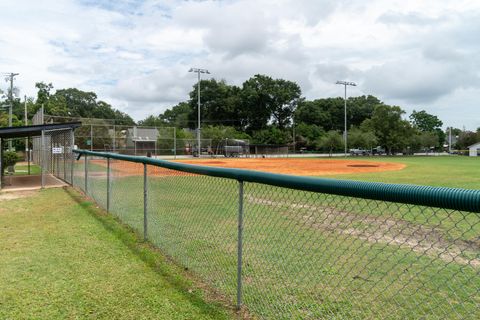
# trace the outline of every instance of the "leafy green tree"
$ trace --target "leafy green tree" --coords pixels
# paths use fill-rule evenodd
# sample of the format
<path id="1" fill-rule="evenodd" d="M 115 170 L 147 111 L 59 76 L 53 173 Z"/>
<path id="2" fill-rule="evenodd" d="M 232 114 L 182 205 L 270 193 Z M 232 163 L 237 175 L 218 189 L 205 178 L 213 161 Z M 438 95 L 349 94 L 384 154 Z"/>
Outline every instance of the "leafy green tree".
<path id="1" fill-rule="evenodd" d="M 243 83 L 241 91 L 241 96 L 242 108 L 238 114 L 245 119 L 245 127 L 248 132 L 262 129 L 266 129 L 270 120 L 279 128 L 282 129 L 289 125 L 294 112 L 298 104 L 301 100 L 301 91 L 299 86 L 295 83 L 287 80 L 279 79 L 274 79 L 268 76 L 258 74 Z"/>
<path id="2" fill-rule="evenodd" d="M 370 150 L 377 145 L 377 138 L 373 131 L 364 131 L 356 127 L 354 127 L 349 130 L 348 135 L 348 143 L 349 147 L 354 148 L 361 148 L 365 149 Z"/>
<path id="3" fill-rule="evenodd" d="M 390 106 L 382 104 L 376 106 L 371 119 L 366 119 L 362 125 L 364 129 L 368 129 L 374 132 L 379 144 L 383 147 L 390 153 L 401 151 L 406 147 L 411 136 L 414 132 L 409 122 L 402 119 L 402 115 L 405 113 L 399 106 Z"/>
<path id="4" fill-rule="evenodd" d="M 151 115 L 146 118 L 142 120 L 141 119 L 138 123 L 139 126 L 154 127 L 165 126 L 166 124 L 163 119 L 162 120 L 160 116 L 157 116 Z"/>
<path id="5" fill-rule="evenodd" d="M 419 136 L 421 145 L 423 148 L 429 150 L 433 148 L 437 148 L 439 144 L 438 136 L 436 132 L 421 132 Z"/>
<path id="6" fill-rule="evenodd" d="M 456 147 L 461 150 L 466 150 L 468 146 L 472 145 L 480 141 L 480 138 L 476 132 L 469 131 L 465 131 L 460 133 L 457 140 Z"/>
<path id="7" fill-rule="evenodd" d="M 252 138 L 244 132 L 238 131 L 235 128 L 227 126 L 207 126 L 202 129 L 202 139 L 212 139 L 212 146 L 217 146 L 222 140 L 229 139 L 238 139 L 249 140 Z"/>
<path id="8" fill-rule="evenodd" d="M 208 123 L 212 125 L 224 125 L 237 127 L 241 127 L 241 120 L 238 116 L 238 111 L 240 107 L 240 101 L 239 94 L 240 88 L 229 85 L 223 80 L 218 81 L 214 79 L 201 81 L 201 111 L 202 123 Z M 198 85 L 194 85 L 192 90 L 189 95 L 190 99 L 188 103 L 190 107 L 189 118 L 189 128 L 196 128 L 198 113 Z"/>
<path id="9" fill-rule="evenodd" d="M 311 101 L 302 101 L 299 105 L 295 113 L 295 118 L 298 123 L 305 123 L 320 126 L 325 130 L 333 130 L 344 131 L 344 119 L 345 115 L 344 104 L 344 99 L 340 98 L 327 98 L 323 99 L 318 99 Z M 381 101 L 377 98 L 373 96 L 362 96 L 360 97 L 350 97 L 347 102 L 347 124 L 349 127 L 358 126 L 365 120 L 370 118 L 376 105 L 381 104 Z"/>
<path id="10" fill-rule="evenodd" d="M 444 123 L 436 116 L 432 115 L 423 110 L 417 112 L 415 109 L 409 117 L 414 128 L 418 129 L 421 132 L 434 132 L 437 137 L 437 143 L 433 144 L 437 147 L 442 146 L 445 140 L 445 134 L 441 127 Z"/>
<path id="11" fill-rule="evenodd" d="M 167 109 L 164 113 L 159 115 L 159 119 L 169 126 L 173 126 L 179 128 L 186 128 L 190 127 L 189 122 L 191 115 L 194 111 L 189 103 L 185 102 L 182 102 L 177 105 L 171 108 L 172 109 Z"/>
<path id="12" fill-rule="evenodd" d="M 0 109 L 0 127 L 8 127 L 9 125 L 9 116 L 8 111 L 6 112 L 2 112 Z M 16 115 L 12 115 L 12 126 L 21 126 L 25 124 L 20 120 L 18 118 Z"/>
<path id="13" fill-rule="evenodd" d="M 268 128 L 260 130 L 255 131 L 252 137 L 253 143 L 258 144 L 286 145 L 292 141 L 290 133 L 284 130 L 282 130 L 275 126 L 269 126 Z"/>
<path id="14" fill-rule="evenodd" d="M 298 148 L 305 147 L 310 150 L 316 149 L 317 145 L 317 141 L 319 137 L 324 136 L 325 132 L 321 126 L 307 124 L 305 123 L 301 123 L 295 126 L 295 131 L 296 147 Z"/>
<path id="15" fill-rule="evenodd" d="M 332 130 L 330 131 L 329 131 L 323 136 L 319 139 L 317 143 L 319 148 L 321 149 L 328 150 L 330 156 L 332 156 L 333 151 L 335 150 L 339 150 L 343 146 L 343 142 L 342 137 L 337 131 Z"/>
<path id="16" fill-rule="evenodd" d="M 429 114 L 424 110 L 418 112 L 414 110 L 413 111 L 409 118 L 410 118 L 412 125 L 420 131 L 423 132 L 432 132 L 440 128 L 443 124 L 443 122 L 436 116 Z"/>

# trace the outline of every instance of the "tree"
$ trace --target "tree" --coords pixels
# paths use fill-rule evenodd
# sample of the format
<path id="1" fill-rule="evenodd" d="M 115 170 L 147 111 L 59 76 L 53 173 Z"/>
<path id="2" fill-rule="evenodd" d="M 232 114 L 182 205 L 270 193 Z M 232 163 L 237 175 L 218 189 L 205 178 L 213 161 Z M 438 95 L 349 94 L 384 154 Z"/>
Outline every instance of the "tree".
<path id="1" fill-rule="evenodd" d="M 241 123 L 238 117 L 238 111 L 240 107 L 239 88 L 235 86 L 231 86 L 226 83 L 225 80 L 218 81 L 214 79 L 208 80 L 201 80 L 201 113 L 202 123 L 209 123 L 215 125 L 223 125 L 239 127 Z M 189 127 L 193 129 L 197 127 L 198 113 L 198 85 L 194 85 L 193 89 L 190 93 L 190 99 L 188 103 L 192 112 L 189 113 Z"/>
<path id="2" fill-rule="evenodd" d="M 435 132 L 421 132 L 419 136 L 421 145 L 424 149 L 430 150 L 437 147 L 439 143 L 437 133 Z"/>
<path id="3" fill-rule="evenodd" d="M 462 150 L 466 150 L 468 146 L 472 145 L 479 141 L 480 141 L 480 138 L 476 132 L 468 131 L 464 131 L 459 134 L 456 145 L 458 149 Z"/>
<path id="4" fill-rule="evenodd" d="M 349 130 L 348 135 L 348 145 L 353 148 L 371 149 L 376 146 L 377 142 L 377 138 L 374 133 L 373 131 L 364 131 L 359 128 L 355 127 L 354 127 Z"/>
<path id="5" fill-rule="evenodd" d="M 383 147 L 390 153 L 396 151 L 400 151 L 406 147 L 411 136 L 414 132 L 409 122 L 402 119 L 402 115 L 405 113 L 399 106 L 390 106 L 381 104 L 376 106 L 371 119 L 366 119 L 362 125 L 364 129 L 369 129 L 374 132 L 379 144 Z"/>
<path id="6" fill-rule="evenodd" d="M 286 145 L 292 141 L 290 133 L 284 130 L 282 130 L 275 126 L 270 126 L 264 129 L 255 131 L 252 136 L 253 140 L 253 143 L 258 144 Z"/>
<path id="7" fill-rule="evenodd" d="M 423 132 L 432 132 L 440 128 L 443 124 L 443 122 L 436 116 L 429 114 L 424 110 L 418 112 L 414 110 L 413 111 L 409 118 L 410 118 L 412 125 L 420 131 Z"/>
<path id="8" fill-rule="evenodd" d="M 293 113 L 301 99 L 301 91 L 299 86 L 295 83 L 287 80 L 279 79 L 273 79 L 267 76 L 258 74 L 243 83 L 241 91 L 241 100 L 243 108 L 239 112 L 239 116 L 245 119 L 244 127 L 248 132 L 252 132 L 256 130 L 266 129 L 271 120 L 278 128 L 283 129 L 290 124 Z"/>
<path id="9" fill-rule="evenodd" d="M 324 99 L 318 99 L 311 101 L 302 101 L 299 105 L 295 113 L 295 118 L 297 123 L 303 123 L 320 126 L 325 130 L 333 130 L 344 131 L 344 119 L 345 115 L 344 104 L 344 99 L 340 98 L 328 98 Z M 371 118 L 375 106 L 382 103 L 379 99 L 373 96 L 363 96 L 359 97 L 350 97 L 347 102 L 347 127 L 358 126 L 365 120 Z"/>
<path id="10" fill-rule="evenodd" d="M 421 132 L 434 132 L 437 137 L 438 142 L 433 145 L 442 147 L 445 140 L 445 134 L 441 127 L 444 123 L 436 116 L 432 115 L 428 113 L 424 110 L 418 112 L 414 110 L 409 117 L 414 128 L 418 129 Z"/>
<path id="11" fill-rule="evenodd" d="M 342 137 L 337 131 L 331 130 L 326 133 L 326 135 L 322 136 L 318 141 L 318 147 L 324 149 L 328 150 L 330 156 L 332 156 L 332 154 L 333 150 L 337 150 L 341 148 L 343 145 Z"/>
<path id="12" fill-rule="evenodd" d="M 229 139 L 238 139 L 249 140 L 252 138 L 244 132 L 238 131 L 235 128 L 227 126 L 207 126 L 202 129 L 202 139 L 211 139 L 212 146 L 217 146 L 222 140 Z"/>
<path id="13" fill-rule="evenodd" d="M 114 119 L 116 124 L 131 125 L 135 124 L 132 118 L 127 114 L 115 109 L 109 103 L 102 101 L 97 101 L 97 95 L 93 92 L 86 92 L 75 88 L 61 89 L 52 94 L 53 85 L 41 82 L 36 84 L 38 90 L 37 95 L 37 100 L 35 103 L 35 109 L 31 112 L 36 112 L 43 104 L 45 113 L 51 115 L 78 118 Z"/>
<path id="14" fill-rule="evenodd" d="M 173 126 L 179 128 L 186 128 L 190 127 L 189 124 L 189 120 L 193 114 L 193 110 L 190 104 L 186 102 L 181 102 L 175 106 L 170 109 L 166 109 L 164 113 L 159 115 L 159 119 L 169 126 Z"/>
<path id="15" fill-rule="evenodd" d="M 305 147 L 311 150 L 317 148 L 317 141 L 319 137 L 320 137 L 326 134 L 322 127 L 316 125 L 312 125 L 301 123 L 295 126 L 295 135 L 296 145 L 298 148 Z"/>

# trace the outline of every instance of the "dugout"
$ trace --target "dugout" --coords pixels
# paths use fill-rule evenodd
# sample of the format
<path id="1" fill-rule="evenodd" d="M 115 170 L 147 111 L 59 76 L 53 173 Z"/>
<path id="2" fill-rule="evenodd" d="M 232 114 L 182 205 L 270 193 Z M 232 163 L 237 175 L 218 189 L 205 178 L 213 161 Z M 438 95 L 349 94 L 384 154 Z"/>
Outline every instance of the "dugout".
<path id="1" fill-rule="evenodd" d="M 72 122 L 70 123 L 33 125 L 27 126 L 10 127 L 0 128 L 0 189 L 29 189 L 42 188 L 52 186 L 62 186 L 66 183 L 71 183 L 73 179 L 73 166 L 74 130 L 80 126 L 82 122 Z M 27 169 L 19 174 L 16 174 L 10 170 L 6 172 L 4 164 L 4 151 L 13 143 L 8 143 L 16 139 L 25 139 L 26 146 L 25 159 Z M 35 173 L 31 172 L 32 163 L 39 167 L 39 173 Z"/>
<path id="2" fill-rule="evenodd" d="M 249 152 L 251 156 L 258 157 L 280 157 L 287 156 L 289 152 L 288 149 L 289 151 L 288 145 L 284 145 L 264 144 L 250 144 L 249 147 Z"/>
<path id="3" fill-rule="evenodd" d="M 155 128 L 140 128 L 135 126 L 127 129 L 126 136 L 126 146 L 130 153 L 136 155 L 141 154 L 145 155 L 151 153 L 156 155 L 157 151 L 157 141 L 159 137 L 159 131 Z"/>

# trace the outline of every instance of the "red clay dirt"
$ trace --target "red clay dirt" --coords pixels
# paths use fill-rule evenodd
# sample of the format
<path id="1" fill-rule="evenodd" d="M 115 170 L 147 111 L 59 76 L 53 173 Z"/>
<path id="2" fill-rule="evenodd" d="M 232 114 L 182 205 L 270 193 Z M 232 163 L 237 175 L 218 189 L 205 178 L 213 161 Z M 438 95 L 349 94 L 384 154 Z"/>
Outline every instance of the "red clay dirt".
<path id="1" fill-rule="evenodd" d="M 361 160 L 294 158 L 227 158 L 225 159 L 200 159 L 178 160 L 176 162 L 208 166 L 245 169 L 276 173 L 306 176 L 321 176 L 341 174 L 350 174 L 402 170 L 406 165 L 399 163 L 376 162 Z M 127 176 L 143 174 L 143 165 L 139 164 L 122 161 L 112 161 L 111 165 L 116 175 Z M 182 173 L 166 169 L 148 166 L 148 174 L 161 176 L 172 175 L 182 175 Z M 106 167 L 106 161 L 100 160 L 92 160 L 92 162 Z"/>
<path id="2" fill-rule="evenodd" d="M 342 174 L 349 174 L 388 171 L 394 171 L 403 169 L 406 165 L 399 163 L 376 162 L 361 160 L 328 159 L 296 158 L 238 158 L 234 159 L 204 159 L 178 160 L 178 162 L 185 163 L 209 166 L 223 167 L 245 169 L 276 173 L 306 176 L 318 176 Z"/>

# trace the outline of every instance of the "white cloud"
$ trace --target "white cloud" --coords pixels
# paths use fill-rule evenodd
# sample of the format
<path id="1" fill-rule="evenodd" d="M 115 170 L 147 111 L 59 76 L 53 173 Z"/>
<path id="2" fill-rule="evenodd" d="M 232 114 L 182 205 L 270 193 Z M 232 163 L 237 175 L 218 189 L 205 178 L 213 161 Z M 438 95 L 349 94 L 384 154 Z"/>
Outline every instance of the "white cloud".
<path id="1" fill-rule="evenodd" d="M 186 72 L 191 66 L 208 68 L 214 77 L 238 85 L 255 74 L 262 73 L 299 82 L 307 99 L 343 94 L 342 90 L 334 84 L 337 79 L 357 81 L 360 86 L 349 89 L 349 94 L 373 94 L 392 104 L 399 104 L 408 111 L 420 107 L 440 116 L 446 125 L 465 126 L 472 129 L 480 126 L 480 112 L 475 98 L 480 90 L 479 67 L 480 44 L 477 40 L 480 23 L 480 3 L 466 0 L 423 1 L 411 0 L 374 1 L 352 0 L 262 0 L 189 1 L 169 0 L 160 2 L 152 0 L 104 1 L 79 0 L 1 2 L 2 22 L 0 26 L 0 72 L 20 72 L 16 82 L 24 94 L 35 95 L 34 83 L 38 81 L 52 82 L 56 88 L 73 87 L 97 92 L 100 98 L 140 120 L 149 114 L 157 114 L 166 108 L 188 98 L 188 93 L 196 81 L 195 75 Z"/>

